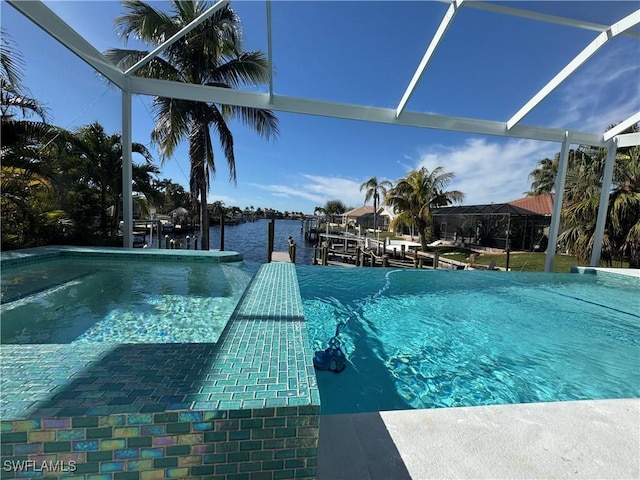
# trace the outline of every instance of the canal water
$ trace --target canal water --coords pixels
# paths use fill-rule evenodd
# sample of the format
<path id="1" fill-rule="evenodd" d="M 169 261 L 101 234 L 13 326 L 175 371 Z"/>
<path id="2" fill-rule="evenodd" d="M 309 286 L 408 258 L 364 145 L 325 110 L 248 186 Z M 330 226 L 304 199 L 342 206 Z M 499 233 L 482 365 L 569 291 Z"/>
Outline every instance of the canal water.
<path id="1" fill-rule="evenodd" d="M 260 219 L 253 222 L 247 222 L 236 225 L 225 225 L 224 232 L 224 250 L 242 253 L 245 261 L 259 263 L 267 263 L 267 246 L 268 226 L 270 219 Z M 275 220 L 274 247 L 275 251 L 288 251 L 288 236 L 292 237 L 297 245 L 296 252 L 296 264 L 311 265 L 313 258 L 313 244 L 305 241 L 302 220 L 289 220 L 280 219 Z M 217 225 L 210 228 L 210 249 L 220 249 L 220 227 Z M 169 234 L 169 238 L 174 238 L 184 242 L 185 235 Z M 157 241 L 155 237 L 150 248 L 157 248 Z M 197 232 L 190 235 L 198 235 Z"/>

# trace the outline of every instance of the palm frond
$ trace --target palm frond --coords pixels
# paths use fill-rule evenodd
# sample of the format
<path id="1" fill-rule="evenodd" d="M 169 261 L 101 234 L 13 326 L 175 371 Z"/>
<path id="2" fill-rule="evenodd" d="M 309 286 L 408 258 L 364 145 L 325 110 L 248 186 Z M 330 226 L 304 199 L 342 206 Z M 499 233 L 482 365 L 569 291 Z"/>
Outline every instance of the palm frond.
<path id="1" fill-rule="evenodd" d="M 238 88 L 244 85 L 248 85 L 253 86 L 267 83 L 269 80 L 269 74 L 268 63 L 265 55 L 261 52 L 245 52 L 212 70 L 206 82 L 214 84 L 218 83 L 228 85 L 233 88 Z"/>
<path id="2" fill-rule="evenodd" d="M 123 16 L 117 17 L 114 22 L 116 33 L 123 39 L 126 44 L 131 36 L 138 40 L 158 46 L 179 30 L 174 24 L 170 16 L 146 3 L 138 0 L 123 0 L 123 6 L 126 12 Z"/>
<path id="3" fill-rule="evenodd" d="M 236 182 L 237 178 L 235 160 L 233 135 L 227 125 L 223 116 L 216 106 L 212 105 L 209 110 L 211 122 L 210 123 L 210 127 L 217 132 L 217 135 L 228 165 L 230 176 L 230 181 Z"/>
<path id="4" fill-rule="evenodd" d="M 231 117 L 239 117 L 243 124 L 252 129 L 261 136 L 267 139 L 272 139 L 278 136 L 279 132 L 278 120 L 271 110 L 250 107 L 234 106 L 229 106 L 232 113 Z"/>
<path id="5" fill-rule="evenodd" d="M 183 138 L 189 134 L 190 122 L 190 115 L 194 102 L 183 100 L 172 99 L 161 97 L 156 97 L 153 102 L 153 106 L 156 116 L 156 124 L 151 134 L 152 140 L 158 144 L 164 160 L 171 156 Z"/>

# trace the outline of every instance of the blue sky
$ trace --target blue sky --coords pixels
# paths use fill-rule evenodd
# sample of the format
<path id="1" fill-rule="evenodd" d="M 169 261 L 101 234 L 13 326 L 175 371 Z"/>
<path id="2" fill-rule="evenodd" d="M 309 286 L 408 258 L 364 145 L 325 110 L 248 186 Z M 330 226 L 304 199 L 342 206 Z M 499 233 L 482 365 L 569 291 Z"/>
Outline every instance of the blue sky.
<path id="1" fill-rule="evenodd" d="M 441 166 L 457 175 L 450 187 L 466 193 L 464 204 L 499 203 L 519 198 L 530 188 L 529 174 L 540 158 L 552 156 L 561 149 L 559 144 L 283 113 L 277 113 L 280 123 L 280 137 L 268 142 L 240 124 L 233 123 L 238 184 L 230 183 L 223 153 L 216 152 L 217 173 L 209 193 L 209 201 L 221 200 L 227 205 L 250 206 L 308 213 L 328 200 L 340 199 L 348 206 L 359 207 L 365 199 L 358 186 L 372 176 L 395 181 L 415 168 Z M 273 1 L 272 6 L 275 94 L 389 108 L 396 108 L 448 6 L 440 2 L 349 2 Z M 574 57 L 597 36 L 595 32 L 462 7 L 405 110 L 505 122 Z M 25 59 L 24 85 L 50 109 L 50 122 L 71 130 L 98 120 L 111 133 L 121 130 L 120 95 L 76 57 L 3 1 L 0 9 L 2 26 L 11 36 Z M 522 124 L 600 132 L 640 110 L 640 39 L 618 36 L 607 44 L 523 120 Z M 114 32 L 113 19 L 124 12 L 119 1 L 46 1 L 47 5 L 100 50 L 124 46 Z M 640 1 L 606 2 L 546 2 L 500 2 L 509 6 L 605 24 L 614 23 L 640 7 Z M 232 1 L 231 5 L 242 18 L 246 50 L 267 50 L 265 2 Z M 136 96 L 133 102 L 133 140 L 151 147 L 159 165 L 161 159 L 149 137 L 154 123 L 148 97 Z M 185 147 L 161 165 L 162 176 L 188 187 L 189 165 Z"/>

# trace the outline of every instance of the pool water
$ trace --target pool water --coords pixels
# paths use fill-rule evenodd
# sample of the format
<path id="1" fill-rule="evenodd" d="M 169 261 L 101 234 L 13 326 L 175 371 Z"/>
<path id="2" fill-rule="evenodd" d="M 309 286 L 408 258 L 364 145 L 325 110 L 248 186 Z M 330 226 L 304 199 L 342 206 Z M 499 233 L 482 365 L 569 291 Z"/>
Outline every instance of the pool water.
<path id="1" fill-rule="evenodd" d="M 117 343 L 141 343 L 216 342 L 255 271 L 242 262 L 220 264 L 184 261 L 160 263 L 151 261 L 117 261 L 106 259 L 72 259 L 67 258 L 43 262 L 14 269 L 2 269 L 1 340 L 2 344 Z"/>
<path id="2" fill-rule="evenodd" d="M 594 275 L 464 271 L 427 271 L 376 269 L 331 269 L 315 267 L 297 267 L 305 314 L 314 350 L 324 350 L 339 321 L 347 322 L 338 335 L 349 362 L 343 373 L 317 372 L 323 413 L 350 413 L 401 409 L 467 406 L 640 396 L 640 284 L 637 278 Z"/>

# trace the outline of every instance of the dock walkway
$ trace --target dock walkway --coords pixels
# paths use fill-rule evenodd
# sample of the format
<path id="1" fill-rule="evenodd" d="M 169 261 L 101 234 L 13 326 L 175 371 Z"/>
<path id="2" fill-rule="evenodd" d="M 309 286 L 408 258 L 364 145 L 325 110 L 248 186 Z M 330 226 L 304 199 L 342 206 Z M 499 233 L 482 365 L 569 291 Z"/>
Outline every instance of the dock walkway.
<path id="1" fill-rule="evenodd" d="M 292 263 L 288 252 L 284 252 L 274 251 L 272 253 L 272 262 L 277 262 Z"/>

